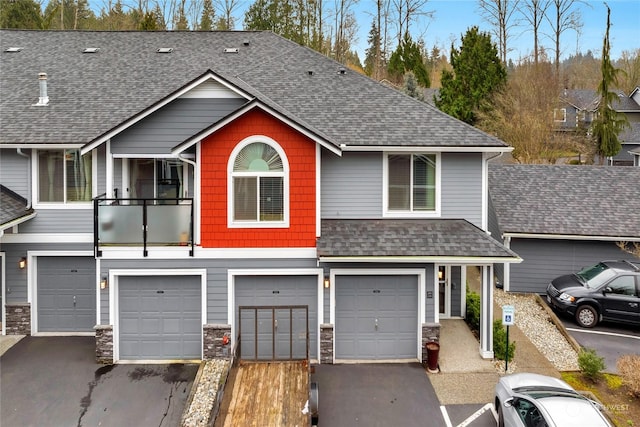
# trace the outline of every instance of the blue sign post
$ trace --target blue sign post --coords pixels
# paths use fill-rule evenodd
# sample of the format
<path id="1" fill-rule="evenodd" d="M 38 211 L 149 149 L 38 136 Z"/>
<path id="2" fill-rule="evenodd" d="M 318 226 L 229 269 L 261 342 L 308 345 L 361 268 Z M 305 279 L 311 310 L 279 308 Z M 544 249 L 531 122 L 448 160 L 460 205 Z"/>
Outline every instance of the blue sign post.
<path id="1" fill-rule="evenodd" d="M 502 308 L 502 323 L 506 328 L 506 342 L 505 365 L 505 372 L 509 371 L 508 370 L 509 352 L 509 326 L 514 325 L 515 323 L 515 307 L 511 305 L 503 305 Z"/>

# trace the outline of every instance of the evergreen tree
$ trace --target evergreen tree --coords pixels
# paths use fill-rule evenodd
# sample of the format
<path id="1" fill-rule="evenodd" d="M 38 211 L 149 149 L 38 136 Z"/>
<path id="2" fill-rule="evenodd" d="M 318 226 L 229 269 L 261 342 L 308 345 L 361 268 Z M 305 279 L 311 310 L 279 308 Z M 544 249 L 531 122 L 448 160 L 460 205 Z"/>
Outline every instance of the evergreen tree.
<path id="1" fill-rule="evenodd" d="M 418 84 L 424 87 L 430 87 L 430 81 L 428 72 L 425 65 L 425 60 L 420 45 L 414 42 L 409 34 L 405 33 L 403 41 L 392 54 L 389 60 L 388 71 L 391 77 L 398 83 L 403 80 L 405 73 L 409 72 L 413 73 Z"/>
<path id="2" fill-rule="evenodd" d="M 617 93 L 611 90 L 618 84 L 618 78 L 619 70 L 614 67 L 610 59 L 610 42 L 609 38 L 610 20 L 610 10 L 607 5 L 607 27 L 603 44 L 601 68 L 602 78 L 598 86 L 598 92 L 600 99 L 596 117 L 593 123 L 593 134 L 596 144 L 596 153 L 600 159 L 600 164 L 604 163 L 604 158 L 616 155 L 621 149 L 621 145 L 618 136 L 629 124 L 625 116 L 617 113 L 612 107 L 612 104 L 617 101 Z"/>
<path id="3" fill-rule="evenodd" d="M 5 0 L 0 0 L 0 28 L 23 29 L 41 29 L 43 25 L 43 18 L 41 12 L 40 5 L 33 0 L 15 0 L 11 1 Z"/>
<path id="4" fill-rule="evenodd" d="M 215 17 L 215 12 L 212 4 L 212 0 L 204 0 L 203 4 L 203 8 L 201 17 L 199 29 L 203 31 L 211 31 L 213 28 L 213 24 Z"/>
<path id="5" fill-rule="evenodd" d="M 436 106 L 444 112 L 472 125 L 476 122 L 476 112 L 490 96 L 502 87 L 506 81 L 507 73 L 499 58 L 497 49 L 488 33 L 480 33 L 478 27 L 473 26 L 462 38 L 460 50 L 455 49 L 452 44 L 450 61 L 453 71 L 443 69 L 439 97 L 436 101 Z"/>
<path id="6" fill-rule="evenodd" d="M 416 79 L 414 74 L 410 71 L 405 74 L 404 79 L 403 92 L 408 95 L 421 101 L 424 101 L 424 94 L 421 86 L 419 86 Z"/>
<path id="7" fill-rule="evenodd" d="M 368 41 L 368 46 L 365 50 L 364 68 L 366 75 L 376 78 L 378 77 L 374 75 L 376 70 L 377 60 L 377 55 L 380 50 L 380 34 L 375 21 L 373 21 L 372 24 L 367 41 Z"/>

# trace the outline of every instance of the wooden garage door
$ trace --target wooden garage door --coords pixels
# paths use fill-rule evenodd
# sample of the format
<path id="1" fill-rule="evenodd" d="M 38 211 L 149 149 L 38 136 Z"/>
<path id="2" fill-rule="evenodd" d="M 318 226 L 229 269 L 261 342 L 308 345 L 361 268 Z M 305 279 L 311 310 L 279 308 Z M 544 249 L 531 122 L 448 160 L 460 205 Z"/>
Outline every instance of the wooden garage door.
<path id="1" fill-rule="evenodd" d="M 54 257 L 37 257 L 37 304 L 38 332 L 92 332 L 96 322 L 96 288 L 95 259 L 91 257 L 71 257 L 58 256 Z"/>
<path id="2" fill-rule="evenodd" d="M 235 276 L 235 312 L 236 326 L 238 323 L 240 306 L 258 306 L 283 307 L 279 309 L 266 309 L 257 311 L 257 320 L 249 311 L 243 312 L 242 335 L 240 339 L 242 358 L 268 360 L 288 357 L 290 353 L 289 338 L 293 334 L 293 358 L 300 358 L 306 354 L 306 311 L 297 309 L 292 312 L 284 307 L 296 305 L 308 306 L 309 342 L 309 358 L 317 359 L 317 333 L 318 329 L 317 300 L 318 277 L 314 276 Z M 256 335 L 258 340 L 258 352 L 256 356 Z M 275 331 L 275 355 L 273 345 Z"/>
<path id="3" fill-rule="evenodd" d="M 417 276 L 402 275 L 398 276 L 337 276 L 335 286 L 335 314 L 336 318 L 335 331 L 336 341 L 335 345 L 336 359 L 350 360 L 374 360 L 413 359 L 417 358 L 418 322 L 418 280 Z"/>
<path id="4" fill-rule="evenodd" d="M 183 360 L 200 359 L 202 352 L 201 280 L 200 276 L 166 276 L 124 277 L 118 278 L 119 308 L 119 358 L 123 360 Z"/>

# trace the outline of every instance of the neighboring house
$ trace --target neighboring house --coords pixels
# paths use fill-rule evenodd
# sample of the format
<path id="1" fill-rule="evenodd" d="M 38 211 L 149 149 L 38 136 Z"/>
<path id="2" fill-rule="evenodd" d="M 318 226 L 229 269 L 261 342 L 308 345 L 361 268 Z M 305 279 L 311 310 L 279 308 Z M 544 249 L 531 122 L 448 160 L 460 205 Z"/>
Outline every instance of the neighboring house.
<path id="1" fill-rule="evenodd" d="M 596 116 L 600 100 L 596 91 L 579 89 L 564 89 L 560 99 L 560 105 L 554 111 L 553 115 L 556 132 L 573 132 L 581 130 L 587 132 Z M 616 101 L 612 106 L 617 112 L 624 114 L 631 126 L 618 136 L 623 147 L 618 154 L 607 159 L 607 165 L 626 166 L 633 165 L 633 155 L 628 152 L 640 146 L 640 86 L 636 88 L 628 97 L 623 91 L 617 91 L 618 97 Z"/>
<path id="2" fill-rule="evenodd" d="M 308 338 L 309 357 L 322 363 L 349 360 L 421 360 L 425 341 L 438 337 L 441 318 L 465 316 L 466 267 L 481 268 L 481 355 L 492 358 L 493 266 L 522 260 L 488 234 L 488 159 L 512 149 L 501 141 L 295 43 L 268 32 L 51 32 L 2 30 L 0 34 L 2 71 L 0 89 L 0 180 L 34 209 L 29 220 L 6 229 L 1 239 L 3 310 L 3 334 L 95 334 L 97 360 L 105 362 L 157 360 L 201 360 L 228 354 L 230 346 L 248 358 L 304 357 Z"/>
<path id="3" fill-rule="evenodd" d="M 636 148 L 630 151 L 630 153 L 633 157 L 633 165 L 636 166 L 640 166 L 640 147 L 638 148 Z"/>
<path id="4" fill-rule="evenodd" d="M 559 275 L 572 273 L 602 260 L 613 259 L 628 259 L 636 262 L 640 261 L 618 247 L 616 242 L 640 242 L 640 168 L 554 165 L 501 165 L 491 163 L 489 169 L 489 186 L 491 209 L 491 232 L 523 258 L 523 263 L 515 265 L 505 265 L 504 269 L 496 268 L 498 277 L 507 291 L 544 293 L 549 282 Z"/>

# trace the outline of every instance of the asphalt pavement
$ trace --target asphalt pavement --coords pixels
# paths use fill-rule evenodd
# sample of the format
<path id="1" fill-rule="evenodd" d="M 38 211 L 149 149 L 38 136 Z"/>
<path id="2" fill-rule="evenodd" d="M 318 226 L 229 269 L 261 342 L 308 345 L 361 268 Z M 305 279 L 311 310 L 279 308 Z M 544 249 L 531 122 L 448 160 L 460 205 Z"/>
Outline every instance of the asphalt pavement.
<path id="1" fill-rule="evenodd" d="M 164 364 L 98 365 L 95 361 L 95 337 L 33 337 L 27 336 L 14 345 L 0 357 L 0 423 L 1 427 L 94 426 L 152 426 L 178 426 L 199 365 L 188 364 Z"/>

